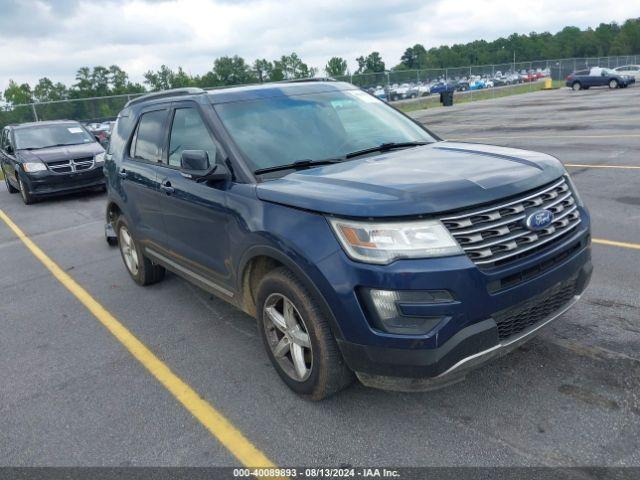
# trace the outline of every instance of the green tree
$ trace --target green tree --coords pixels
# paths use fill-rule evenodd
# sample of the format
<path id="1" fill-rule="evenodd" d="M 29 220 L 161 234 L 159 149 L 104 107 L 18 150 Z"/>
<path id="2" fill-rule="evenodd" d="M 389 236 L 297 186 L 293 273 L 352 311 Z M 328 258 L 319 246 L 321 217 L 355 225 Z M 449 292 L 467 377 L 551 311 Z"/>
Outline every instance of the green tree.
<path id="1" fill-rule="evenodd" d="M 284 80 L 306 78 L 314 77 L 317 72 L 317 69 L 308 67 L 295 52 L 294 52 L 289 55 L 283 55 L 280 60 L 276 60 L 274 63 L 274 71 L 280 71 Z"/>
<path id="2" fill-rule="evenodd" d="M 385 64 L 381 57 L 380 52 L 373 52 L 365 57 L 361 56 L 356 59 L 358 66 L 357 74 L 372 73 L 377 73 L 385 71 Z"/>
<path id="3" fill-rule="evenodd" d="M 14 80 L 10 80 L 9 85 L 4 91 L 4 97 L 6 102 L 12 105 L 18 105 L 22 104 L 33 103 L 34 100 L 33 95 L 31 88 L 28 83 L 17 84 Z"/>
<path id="4" fill-rule="evenodd" d="M 255 76 L 258 82 L 262 83 L 270 80 L 273 70 L 273 63 L 265 59 L 256 59 L 253 64 L 252 68 Z"/>
<path id="5" fill-rule="evenodd" d="M 348 66 L 346 60 L 340 57 L 332 57 L 327 63 L 325 67 L 325 71 L 328 77 L 343 77 L 347 75 Z"/>
<path id="6" fill-rule="evenodd" d="M 403 65 L 408 69 L 418 69 L 423 68 L 425 62 L 426 64 L 427 52 L 424 46 L 420 44 L 417 44 L 412 47 L 407 48 L 403 54 L 401 58 L 401 65 Z"/>
<path id="7" fill-rule="evenodd" d="M 143 81 L 149 86 L 152 91 L 156 91 L 165 90 L 173 88 L 174 80 L 176 74 L 167 66 L 163 64 L 158 71 L 147 71 L 144 75 L 145 80 Z"/>
<path id="8" fill-rule="evenodd" d="M 60 82 L 54 83 L 49 78 L 45 77 L 40 79 L 33 89 L 33 97 L 35 101 L 40 102 L 59 101 L 68 98 L 68 91 L 66 86 Z"/>
<path id="9" fill-rule="evenodd" d="M 235 85 L 256 82 L 257 80 L 250 68 L 242 57 L 235 55 L 233 57 L 225 56 L 219 58 L 215 60 L 213 70 L 218 80 L 218 84 L 223 85 Z"/>

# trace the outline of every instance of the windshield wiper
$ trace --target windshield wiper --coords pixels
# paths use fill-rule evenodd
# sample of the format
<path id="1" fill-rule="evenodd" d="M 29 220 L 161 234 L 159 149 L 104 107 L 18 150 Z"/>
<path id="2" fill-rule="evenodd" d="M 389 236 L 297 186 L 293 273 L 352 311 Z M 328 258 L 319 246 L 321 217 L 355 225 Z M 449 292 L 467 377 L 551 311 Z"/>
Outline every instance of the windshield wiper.
<path id="1" fill-rule="evenodd" d="M 314 160 L 308 159 L 296 161 L 292 163 L 288 164 L 279 165 L 257 169 L 253 173 L 257 175 L 291 169 L 295 170 L 318 166 L 331 164 L 338 163 L 344 160 L 344 158 L 329 158 L 331 159 Z"/>
<path id="2" fill-rule="evenodd" d="M 36 150 L 48 148 L 52 148 L 65 146 L 82 145 L 85 143 L 74 143 L 70 144 L 66 143 L 60 143 L 58 144 L 49 145 L 38 147 L 31 147 L 21 148 L 21 150 Z"/>
<path id="3" fill-rule="evenodd" d="M 353 158 L 371 153 L 389 151 L 394 149 L 415 147 L 429 144 L 430 142 L 415 141 L 413 142 L 394 142 L 384 143 L 380 145 L 373 147 L 352 152 L 345 155 L 345 159 Z"/>

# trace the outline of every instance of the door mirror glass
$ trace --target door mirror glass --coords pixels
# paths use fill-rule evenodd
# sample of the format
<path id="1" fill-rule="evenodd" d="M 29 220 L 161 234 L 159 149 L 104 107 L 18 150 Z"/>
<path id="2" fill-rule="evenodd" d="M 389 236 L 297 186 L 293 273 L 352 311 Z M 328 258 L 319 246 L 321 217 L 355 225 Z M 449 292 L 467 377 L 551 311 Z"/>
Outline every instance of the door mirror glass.
<path id="1" fill-rule="evenodd" d="M 222 164 L 217 164 L 211 165 L 206 151 L 198 150 L 184 150 L 181 157 L 181 170 L 184 176 L 196 180 L 219 181 L 223 181 L 230 178 L 230 171 Z"/>
<path id="2" fill-rule="evenodd" d="M 181 169 L 187 173 L 196 172 L 206 173 L 210 168 L 209 158 L 207 152 L 200 150 L 183 150 L 181 157 Z"/>

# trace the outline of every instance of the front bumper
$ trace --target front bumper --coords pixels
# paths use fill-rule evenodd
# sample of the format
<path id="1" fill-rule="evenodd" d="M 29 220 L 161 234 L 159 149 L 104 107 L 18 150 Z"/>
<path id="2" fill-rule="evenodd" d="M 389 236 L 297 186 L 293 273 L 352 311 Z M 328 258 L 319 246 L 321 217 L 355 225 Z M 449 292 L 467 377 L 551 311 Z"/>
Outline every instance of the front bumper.
<path id="1" fill-rule="evenodd" d="M 459 379 L 468 371 L 491 358 L 505 353 L 532 337 L 540 328 L 556 318 L 574 303 L 588 285 L 592 270 L 588 212 L 581 208 L 582 221 L 579 227 L 565 238 L 542 251 L 506 266 L 489 270 L 481 270 L 466 256 L 418 260 L 402 260 L 386 266 L 367 265 L 351 261 L 341 252 L 328 257 L 318 265 L 331 286 L 331 291 L 325 293 L 340 328 L 337 340 L 346 363 L 365 384 L 389 389 L 406 390 L 424 389 Z M 409 315 L 446 317 L 433 330 L 424 335 L 400 335 L 381 331 L 373 327 L 370 316 L 357 294 L 361 288 L 397 290 L 448 290 L 455 300 L 451 303 L 413 306 Z M 516 322 L 522 322 L 518 308 L 527 308 L 537 298 L 541 306 L 533 306 L 537 316 L 527 317 L 522 328 L 505 327 L 505 315 L 513 315 Z M 574 282 L 560 293 L 555 290 L 568 282 Z"/>
<path id="2" fill-rule="evenodd" d="M 106 183 L 102 165 L 89 170 L 72 173 L 59 174 L 46 171 L 30 173 L 22 172 L 20 174 L 23 181 L 30 193 L 35 196 L 44 196 L 65 193 L 69 193 L 104 186 Z"/>
<path id="3" fill-rule="evenodd" d="M 590 262 L 582 266 L 575 278 L 575 294 L 555 311 L 517 334 L 502 340 L 498 339 L 498 327 L 495 319 L 490 318 L 472 325 L 461 330 L 440 347 L 432 350 L 421 350 L 374 349 L 358 345 L 341 343 L 342 352 L 348 364 L 356 370 L 356 374 L 362 383 L 372 387 L 400 391 L 424 391 L 443 387 L 462 380 L 468 372 L 493 359 L 507 354 L 532 338 L 544 327 L 559 317 L 573 306 L 579 299 L 589 282 L 593 270 Z"/>

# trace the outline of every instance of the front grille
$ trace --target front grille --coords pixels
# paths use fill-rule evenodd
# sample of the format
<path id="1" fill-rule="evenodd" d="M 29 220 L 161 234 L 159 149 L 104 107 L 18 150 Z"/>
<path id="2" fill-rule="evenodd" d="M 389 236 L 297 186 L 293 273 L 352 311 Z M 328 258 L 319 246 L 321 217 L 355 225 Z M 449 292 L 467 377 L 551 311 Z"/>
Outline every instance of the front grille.
<path id="1" fill-rule="evenodd" d="M 575 228 L 580 222 L 580 214 L 569 186 L 563 178 L 551 184 L 512 200 L 499 202 L 493 205 L 467 210 L 450 216 L 442 217 L 441 220 L 469 257 L 476 265 L 487 268 L 503 265 L 532 254 L 543 246 L 547 247 Z M 526 228 L 525 221 L 527 213 L 535 209 L 547 209 L 554 213 L 554 220 L 549 226 L 541 230 L 533 231 Z"/>
<path id="2" fill-rule="evenodd" d="M 498 326 L 498 335 L 500 340 L 506 339 L 523 331 L 548 317 L 559 310 L 568 303 L 569 303 L 576 293 L 576 287 L 577 275 L 572 278 L 558 284 L 539 295 L 513 307 L 497 312 L 492 315 Z"/>
<path id="3" fill-rule="evenodd" d="M 59 161 L 53 161 L 47 162 L 47 165 L 50 170 L 56 173 L 71 173 L 80 171 L 89 170 L 94 167 L 94 161 L 93 157 L 84 157 L 75 159 Z"/>

